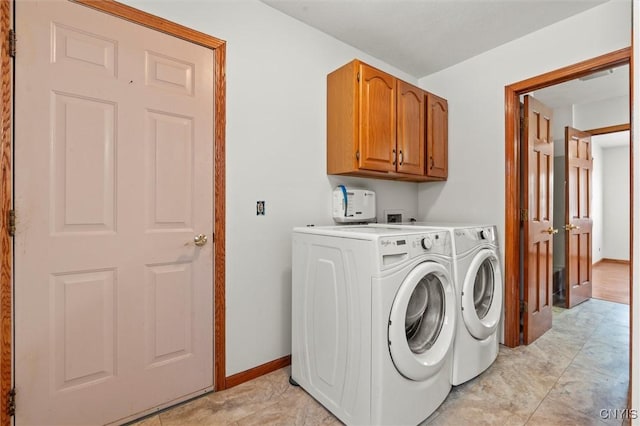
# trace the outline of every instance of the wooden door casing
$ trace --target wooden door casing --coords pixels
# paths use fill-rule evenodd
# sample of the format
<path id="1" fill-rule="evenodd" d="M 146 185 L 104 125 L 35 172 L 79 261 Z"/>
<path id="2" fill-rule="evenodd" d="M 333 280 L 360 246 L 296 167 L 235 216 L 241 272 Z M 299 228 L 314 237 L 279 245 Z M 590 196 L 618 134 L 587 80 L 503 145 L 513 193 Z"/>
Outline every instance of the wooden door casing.
<path id="1" fill-rule="evenodd" d="M 505 240 L 504 251 L 505 289 L 504 344 L 509 347 L 519 346 L 521 337 L 521 303 L 520 286 L 522 278 L 521 261 L 523 254 L 523 237 L 521 233 L 522 220 L 521 183 L 522 175 L 520 133 L 520 124 L 518 119 L 520 112 L 520 97 L 533 91 L 579 78 L 597 71 L 631 63 L 632 47 L 624 48 L 591 58 L 510 84 L 504 86 L 505 118 L 504 124 L 505 174 L 505 185 L 504 189 L 505 203 Z M 630 126 L 626 124 L 621 126 L 612 126 L 619 129 Z M 629 79 L 633 77 L 632 66 Z"/>
<path id="2" fill-rule="evenodd" d="M 565 251 L 566 279 L 565 283 L 566 307 L 570 308 L 590 298 L 592 294 L 592 233 L 593 221 L 591 215 L 591 202 L 592 174 L 593 164 L 590 134 L 570 127 L 565 127 L 565 173 L 566 178 L 565 193 L 565 226 L 564 231 L 566 236 Z"/>
<path id="3" fill-rule="evenodd" d="M 397 151 L 398 155 L 397 168 L 397 172 L 419 175 L 423 175 L 425 167 L 425 101 L 422 90 L 401 80 L 397 80 Z"/>
<path id="4" fill-rule="evenodd" d="M 448 174 L 448 104 L 447 100 L 430 93 L 426 93 L 427 117 L 427 159 L 426 172 L 427 176 L 443 180 L 447 178 Z"/>
<path id="5" fill-rule="evenodd" d="M 525 344 L 530 344 L 552 327 L 552 280 L 553 258 L 553 141 L 551 133 L 552 125 L 552 110 L 530 96 L 525 96 L 524 101 L 525 121 L 523 155 L 523 172 L 524 184 L 523 209 L 526 213 L 524 224 L 524 326 L 523 335 Z"/>
<path id="6" fill-rule="evenodd" d="M 395 171 L 397 162 L 396 139 L 396 79 L 392 76 L 365 64 L 360 64 L 360 98 L 359 111 L 360 115 L 359 164 L 360 168 L 379 171 Z"/>

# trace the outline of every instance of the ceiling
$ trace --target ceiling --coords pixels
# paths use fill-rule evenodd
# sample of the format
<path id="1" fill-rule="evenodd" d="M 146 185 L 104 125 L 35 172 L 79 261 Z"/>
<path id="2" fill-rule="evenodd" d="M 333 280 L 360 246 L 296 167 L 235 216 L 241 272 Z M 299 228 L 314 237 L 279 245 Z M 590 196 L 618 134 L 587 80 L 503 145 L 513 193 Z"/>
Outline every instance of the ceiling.
<path id="1" fill-rule="evenodd" d="M 420 78 L 451 66 L 503 44 L 601 4 L 609 0 L 259 0 L 270 6 L 416 77 Z M 554 109 L 628 95 L 629 91 L 629 66 L 615 68 L 613 73 L 584 81 L 576 80 L 536 91 L 534 96 Z"/>
<path id="2" fill-rule="evenodd" d="M 261 0 L 262 2 L 365 52 L 414 76 L 420 78 L 480 54 L 515 39 L 603 3 L 608 0 L 393 0 Z"/>

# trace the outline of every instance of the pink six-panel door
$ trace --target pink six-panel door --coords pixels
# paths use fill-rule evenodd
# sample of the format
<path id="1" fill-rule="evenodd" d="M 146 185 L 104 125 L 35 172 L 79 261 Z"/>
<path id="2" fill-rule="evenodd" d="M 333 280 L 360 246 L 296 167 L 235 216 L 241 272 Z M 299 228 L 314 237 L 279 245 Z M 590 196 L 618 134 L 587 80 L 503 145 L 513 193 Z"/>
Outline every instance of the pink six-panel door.
<path id="1" fill-rule="evenodd" d="M 213 216 L 213 51 L 66 1 L 16 1 L 16 28 L 19 46 L 15 66 L 15 207 L 18 219 L 15 243 L 15 382 L 17 394 L 16 424 L 101 424 L 120 421 L 134 415 L 211 390 L 213 383 L 212 246 Z M 202 233 L 209 241 L 197 246 L 193 239 Z"/>

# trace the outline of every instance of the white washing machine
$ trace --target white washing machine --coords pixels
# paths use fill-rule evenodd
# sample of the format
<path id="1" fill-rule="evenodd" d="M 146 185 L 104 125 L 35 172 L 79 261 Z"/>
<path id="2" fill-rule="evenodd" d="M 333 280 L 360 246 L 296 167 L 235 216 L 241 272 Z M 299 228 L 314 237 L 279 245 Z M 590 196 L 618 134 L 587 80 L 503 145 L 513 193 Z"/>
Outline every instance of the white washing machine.
<path id="1" fill-rule="evenodd" d="M 451 388 L 451 361 L 456 322 L 455 290 L 451 270 L 451 235 L 446 231 L 412 231 L 367 226 L 352 226 L 295 228 L 293 234 L 292 308 L 292 357 L 291 378 L 344 423 L 361 425 L 415 425 L 428 417 L 445 399 Z"/>
<path id="2" fill-rule="evenodd" d="M 454 344 L 452 374 L 451 381 L 453 385 L 459 385 L 477 376 L 487 369 L 497 358 L 499 347 L 498 333 L 502 313 L 504 285 L 500 265 L 500 258 L 496 226 L 489 225 L 444 224 L 422 222 L 411 224 L 387 225 L 372 224 L 371 227 L 386 226 L 408 230 L 446 230 L 451 234 L 453 245 L 453 269 L 456 288 L 458 311 L 456 338 Z"/>

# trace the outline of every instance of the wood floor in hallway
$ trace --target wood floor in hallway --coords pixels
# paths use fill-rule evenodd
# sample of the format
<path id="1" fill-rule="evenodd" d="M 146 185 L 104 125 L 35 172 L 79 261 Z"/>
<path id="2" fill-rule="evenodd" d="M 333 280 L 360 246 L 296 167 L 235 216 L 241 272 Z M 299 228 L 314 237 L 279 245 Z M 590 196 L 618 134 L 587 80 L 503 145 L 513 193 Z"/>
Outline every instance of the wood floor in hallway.
<path id="1" fill-rule="evenodd" d="M 628 262 L 615 261 L 609 260 L 603 260 L 593 265 L 592 274 L 592 297 L 598 299 L 605 300 L 618 303 L 629 304 L 630 296 L 630 282 L 629 277 L 630 267 Z"/>

